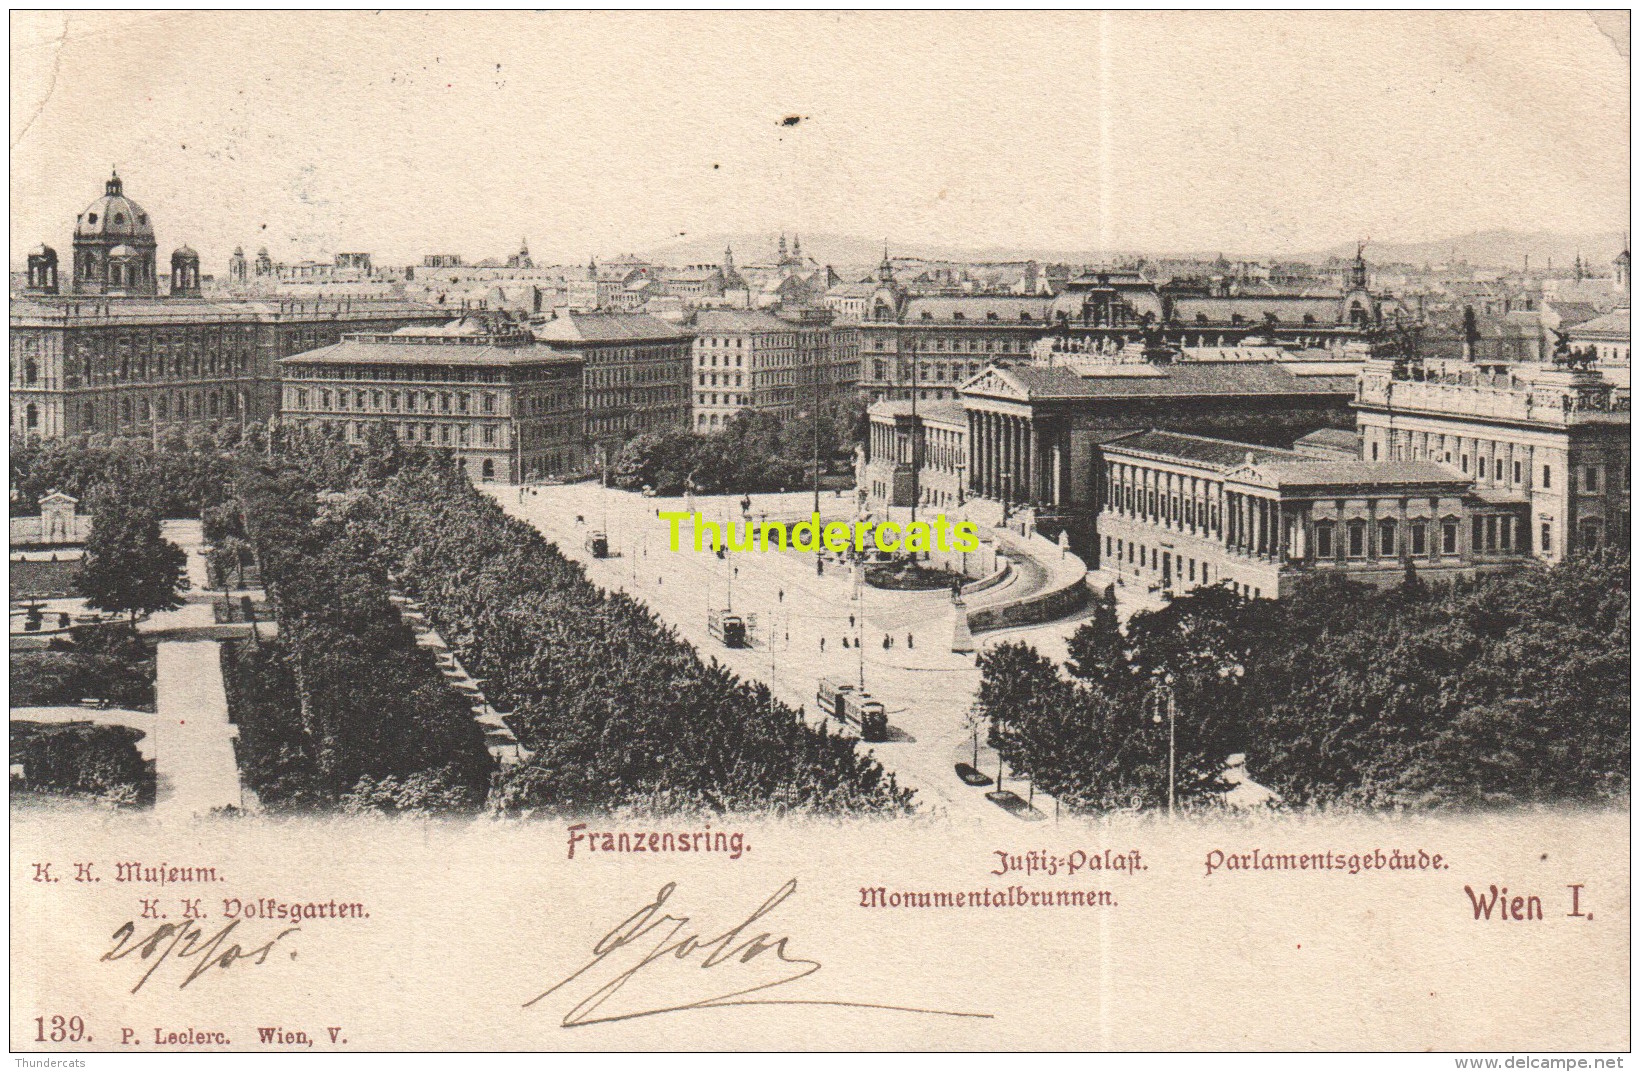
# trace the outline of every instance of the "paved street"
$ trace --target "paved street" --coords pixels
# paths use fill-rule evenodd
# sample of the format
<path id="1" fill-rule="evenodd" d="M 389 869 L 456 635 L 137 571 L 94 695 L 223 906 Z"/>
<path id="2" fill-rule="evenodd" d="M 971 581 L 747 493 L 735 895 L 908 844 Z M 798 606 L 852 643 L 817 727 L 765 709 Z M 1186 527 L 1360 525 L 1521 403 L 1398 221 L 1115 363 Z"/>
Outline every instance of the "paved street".
<path id="1" fill-rule="evenodd" d="M 955 618 L 946 592 L 894 593 L 853 585 L 848 567 L 828 560 L 824 575 L 816 575 L 814 555 L 796 552 L 731 553 L 722 558 L 693 551 L 689 525 L 682 525 L 679 552 L 667 551 L 667 525 L 656 512 L 686 509 L 682 498 L 651 498 L 580 484 L 529 489 L 521 500 L 516 486 L 486 487 L 508 512 L 529 521 L 585 567 L 594 582 L 637 595 L 703 653 L 746 677 L 773 683 L 778 696 L 816 720 L 815 685 L 822 674 L 859 682 L 886 705 L 892 739 L 869 746 L 902 783 L 916 789 L 923 808 L 955 818 L 1012 823 L 1019 821 L 984 796 L 988 788 L 969 787 L 956 778 L 954 764 L 972 760 L 972 737 L 965 720 L 980 681 L 974 657 L 949 651 Z M 705 617 L 713 606 L 757 616 L 758 644 L 755 650 L 727 650 L 708 636 Z M 812 493 L 752 496 L 752 517 L 802 518 L 812 510 Z M 694 508 L 708 519 L 739 518 L 739 496 L 696 496 Z M 853 497 L 821 496 L 823 520 L 851 518 Z M 597 561 L 584 547 L 586 535 L 595 529 L 609 533 L 611 558 Z M 1050 639 L 1070 633 L 1075 622 L 1036 627 L 1018 632 Z M 995 777 L 995 754 L 981 745 L 981 769 Z M 1023 779 L 1009 779 L 1005 787 L 1026 798 L 1030 788 Z M 1037 809 L 1051 817 L 1054 802 L 1038 793 Z M 1005 638 L 1007 634 L 981 636 L 981 645 Z"/>
<path id="2" fill-rule="evenodd" d="M 158 780 L 155 813 L 162 818 L 180 819 L 205 814 L 221 806 L 243 806 L 233 741 L 239 730 L 229 722 L 218 643 L 208 641 L 161 641 L 157 646 L 157 714 L 154 718 L 154 749 Z"/>

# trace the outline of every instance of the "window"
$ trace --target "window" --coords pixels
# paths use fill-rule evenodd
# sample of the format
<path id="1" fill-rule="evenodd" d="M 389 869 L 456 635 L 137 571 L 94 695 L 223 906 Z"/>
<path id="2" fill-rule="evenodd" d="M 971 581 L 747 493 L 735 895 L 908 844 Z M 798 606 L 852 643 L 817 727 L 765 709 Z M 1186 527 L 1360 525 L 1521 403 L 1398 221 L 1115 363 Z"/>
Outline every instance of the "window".
<path id="1" fill-rule="evenodd" d="M 1551 476 L 1551 472 L 1550 465 L 1543 465 L 1543 471 L 1542 488 L 1547 489 L 1552 487 Z"/>
<path id="2" fill-rule="evenodd" d="M 1468 455 L 1462 455 L 1460 458 L 1460 467 L 1462 472 L 1467 473 L 1469 472 L 1469 459 Z"/>
<path id="3" fill-rule="evenodd" d="M 1458 522 L 1454 520 L 1447 520 L 1442 522 L 1442 555 L 1457 555 Z"/>
<path id="4" fill-rule="evenodd" d="M 1397 526 L 1395 520 L 1380 520 L 1378 527 L 1379 539 L 1379 557 L 1395 557 L 1397 553 L 1396 539 L 1397 533 Z"/>
<path id="5" fill-rule="evenodd" d="M 1513 483 L 1519 485 L 1522 480 L 1522 463 L 1516 460 L 1513 464 Z"/>
<path id="6" fill-rule="evenodd" d="M 1495 460 L 1495 473 L 1494 477 L 1497 482 L 1502 482 L 1504 479 L 1504 461 L 1500 458 Z"/>
<path id="7" fill-rule="evenodd" d="M 1375 440 L 1371 445 L 1371 460 L 1377 461 L 1379 457 L 1379 448 L 1378 444 Z"/>
<path id="8" fill-rule="evenodd" d="M 1472 533 L 1471 548 L 1472 552 L 1478 552 L 1484 549 L 1483 528 L 1484 523 L 1482 517 L 1477 516 L 1472 519 Z"/>
<path id="9" fill-rule="evenodd" d="M 1584 467 L 1584 490 L 1587 492 L 1594 492 L 1598 490 L 1598 467 L 1593 465 L 1588 465 Z"/>
<path id="10" fill-rule="evenodd" d="M 1414 522 L 1409 525 L 1410 545 L 1410 552 L 1414 555 L 1422 555 L 1426 553 L 1426 525 L 1422 522 Z"/>
<path id="11" fill-rule="evenodd" d="M 1316 555 L 1320 558 L 1334 558 L 1333 533 L 1333 522 L 1317 522 L 1315 526 L 1315 537 Z"/>
<path id="12" fill-rule="evenodd" d="M 1365 552 L 1366 526 L 1364 522 L 1353 521 L 1348 524 L 1348 556 L 1352 558 L 1364 558 Z"/>

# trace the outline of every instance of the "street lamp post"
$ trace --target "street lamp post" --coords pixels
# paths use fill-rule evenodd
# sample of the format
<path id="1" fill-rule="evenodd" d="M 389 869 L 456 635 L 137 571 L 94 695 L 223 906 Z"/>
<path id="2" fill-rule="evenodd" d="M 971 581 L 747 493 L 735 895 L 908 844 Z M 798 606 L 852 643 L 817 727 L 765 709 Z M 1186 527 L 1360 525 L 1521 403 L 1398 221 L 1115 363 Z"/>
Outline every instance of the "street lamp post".
<path id="1" fill-rule="evenodd" d="M 1165 703 L 1168 725 L 1168 814 L 1170 820 L 1174 818 L 1176 805 L 1176 700 L 1172 674 L 1168 674 L 1155 685 L 1150 698 L 1154 723 L 1159 724 L 1162 720 L 1162 708 Z"/>

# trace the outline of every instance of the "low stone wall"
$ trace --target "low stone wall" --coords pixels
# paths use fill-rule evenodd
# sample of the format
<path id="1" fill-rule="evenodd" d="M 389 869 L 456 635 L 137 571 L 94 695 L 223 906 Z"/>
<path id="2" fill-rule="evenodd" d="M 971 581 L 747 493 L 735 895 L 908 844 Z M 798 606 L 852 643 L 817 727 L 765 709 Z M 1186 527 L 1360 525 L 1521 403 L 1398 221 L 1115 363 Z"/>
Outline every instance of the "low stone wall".
<path id="1" fill-rule="evenodd" d="M 10 517 L 9 544 L 14 547 L 35 546 L 72 546 L 84 544 L 90 535 L 91 518 L 85 514 L 55 521 L 48 525 L 47 519 L 40 516 Z"/>
<path id="2" fill-rule="evenodd" d="M 1086 581 L 1086 565 L 1080 558 L 1039 536 L 1021 537 L 1005 530 L 992 530 L 991 534 L 1007 549 L 1029 559 L 1048 572 L 1049 578 L 1044 588 L 1020 599 L 968 611 L 968 626 L 972 633 L 1046 622 L 1071 614 L 1086 604 L 1090 594 Z"/>

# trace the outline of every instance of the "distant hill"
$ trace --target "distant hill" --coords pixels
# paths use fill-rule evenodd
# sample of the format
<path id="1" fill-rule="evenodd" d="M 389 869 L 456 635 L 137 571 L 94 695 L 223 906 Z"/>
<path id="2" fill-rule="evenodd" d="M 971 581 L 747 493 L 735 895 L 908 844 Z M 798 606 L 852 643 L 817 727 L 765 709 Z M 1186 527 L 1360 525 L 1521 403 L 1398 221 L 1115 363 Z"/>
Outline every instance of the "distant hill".
<path id="1" fill-rule="evenodd" d="M 1528 232 L 1498 229 L 1471 233 L 1443 240 L 1409 243 L 1369 242 L 1366 255 L 1368 260 L 1378 264 L 1399 262 L 1417 265 L 1449 263 L 1463 261 L 1478 267 L 1521 268 L 1528 255 L 1532 270 L 1542 270 L 1551 264 L 1569 269 L 1579 254 L 1597 272 L 1607 271 L 1612 260 L 1625 246 L 1625 234 L 1616 231 L 1594 234 L 1570 235 L 1544 231 Z M 1350 258 L 1356 252 L 1354 243 L 1347 243 L 1302 259 L 1323 260 L 1330 256 Z"/>
<path id="2" fill-rule="evenodd" d="M 737 264 L 773 263 L 777 257 L 778 233 L 738 233 L 680 237 L 645 251 L 644 255 L 666 264 L 720 263 L 726 245 L 732 247 Z M 1040 262 L 1100 263 L 1110 256 L 1093 251 L 1073 251 L 1018 247 L 963 247 L 926 243 L 901 244 L 890 240 L 888 248 L 891 257 L 957 261 L 970 263 L 1036 260 Z M 884 240 L 821 233 L 800 235 L 804 257 L 841 269 L 869 270 L 882 260 Z"/>
<path id="3" fill-rule="evenodd" d="M 1580 253 L 1595 270 L 1604 272 L 1626 241 L 1620 231 L 1579 235 L 1499 229 L 1422 242 L 1368 242 L 1367 259 L 1374 263 L 1442 264 L 1461 260 L 1478 267 L 1519 268 L 1528 254 L 1533 270 L 1553 266 L 1569 268 Z M 1127 259 L 1138 252 L 989 246 L 964 247 L 931 243 L 901 243 L 889 240 L 889 254 L 896 258 L 943 260 L 971 263 L 1035 260 L 1041 263 L 1098 264 Z M 667 264 L 720 263 L 725 245 L 732 246 L 737 264 L 763 264 L 775 261 L 778 233 L 685 235 L 647 250 L 642 255 Z M 849 275 L 869 270 L 882 260 L 883 240 L 823 233 L 800 235 L 805 257 L 833 266 Z M 1355 242 L 1346 242 L 1327 249 L 1303 253 L 1280 250 L 1249 251 L 1217 250 L 1178 251 L 1150 250 L 1142 254 L 1153 259 L 1213 259 L 1222 253 L 1232 259 L 1272 259 L 1317 262 L 1354 256 Z"/>

